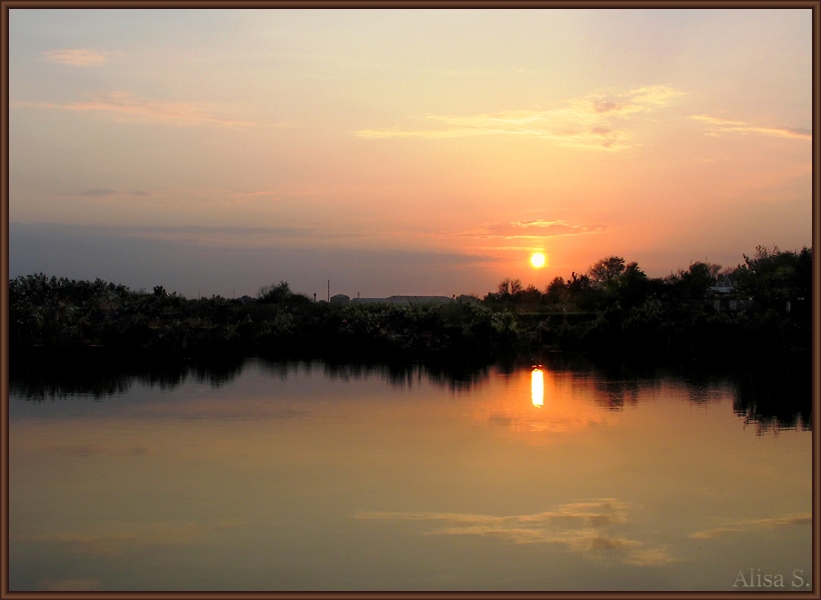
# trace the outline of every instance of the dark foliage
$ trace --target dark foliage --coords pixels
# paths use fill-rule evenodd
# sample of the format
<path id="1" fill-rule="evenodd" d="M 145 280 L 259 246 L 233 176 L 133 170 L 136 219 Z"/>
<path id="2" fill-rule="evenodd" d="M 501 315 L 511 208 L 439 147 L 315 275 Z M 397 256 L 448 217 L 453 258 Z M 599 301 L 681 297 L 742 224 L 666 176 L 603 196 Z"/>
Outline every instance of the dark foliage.
<path id="1" fill-rule="evenodd" d="M 504 310 L 495 311 L 470 298 L 444 305 L 344 304 L 314 303 L 304 295 L 292 293 L 286 282 L 262 288 L 258 299 L 229 300 L 219 296 L 209 298 L 189 299 L 157 287 L 150 293 L 130 291 L 127 287 L 98 280 L 94 283 L 39 275 L 14 278 L 10 283 L 10 346 L 17 350 L 39 347 L 61 350 L 98 347 L 189 355 L 229 352 L 239 354 L 263 351 L 281 355 L 319 353 L 345 355 L 422 356 L 453 353 L 486 358 L 517 341 L 514 315 Z"/>
<path id="2" fill-rule="evenodd" d="M 13 349 L 41 347 L 63 350 L 94 347 L 115 348 L 186 355 L 266 352 L 281 356 L 315 354 L 346 356 L 453 356 L 484 361 L 516 349 L 541 347 L 594 354 L 742 361 L 751 355 L 779 357 L 808 354 L 811 346 L 812 249 L 790 252 L 759 247 L 753 257 L 744 256 L 744 263 L 729 271 L 709 262 L 699 262 L 664 279 L 650 278 L 634 263 L 612 255 L 592 265 L 586 274 L 571 273 L 570 278 L 555 277 L 543 291 L 508 278 L 482 300 L 465 296 L 452 303 L 429 305 L 318 303 L 292 291 L 285 281 L 261 288 L 257 298 L 227 299 L 220 297 L 189 299 L 156 286 L 151 294 L 103 281 L 78 281 L 36 274 L 10 281 L 9 341 Z"/>

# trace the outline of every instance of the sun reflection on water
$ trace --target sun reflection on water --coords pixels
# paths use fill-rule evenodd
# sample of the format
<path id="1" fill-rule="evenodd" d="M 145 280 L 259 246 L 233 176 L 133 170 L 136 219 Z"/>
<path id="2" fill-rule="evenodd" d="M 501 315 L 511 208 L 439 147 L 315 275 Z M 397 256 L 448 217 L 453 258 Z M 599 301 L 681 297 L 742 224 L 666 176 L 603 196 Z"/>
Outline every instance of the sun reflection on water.
<path id="1" fill-rule="evenodd" d="M 542 369 L 538 367 L 534 367 L 531 373 L 531 396 L 532 402 L 535 407 L 540 408 L 544 405 L 544 373 Z"/>

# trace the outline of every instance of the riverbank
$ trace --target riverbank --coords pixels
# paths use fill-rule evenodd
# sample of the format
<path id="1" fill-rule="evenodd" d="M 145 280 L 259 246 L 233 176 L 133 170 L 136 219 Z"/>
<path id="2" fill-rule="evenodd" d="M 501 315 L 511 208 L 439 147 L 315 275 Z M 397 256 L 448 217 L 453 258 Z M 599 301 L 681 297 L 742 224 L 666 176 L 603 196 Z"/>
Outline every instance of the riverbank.
<path id="1" fill-rule="evenodd" d="M 632 263 L 611 278 L 596 282 L 582 275 L 566 283 L 557 277 L 545 293 L 507 281 L 483 299 L 466 295 L 446 302 L 317 302 L 291 291 L 286 282 L 262 288 L 258 298 L 227 299 L 219 296 L 189 299 L 158 286 L 150 293 L 99 280 L 93 282 L 32 275 L 10 281 L 9 342 L 13 356 L 35 348 L 71 354 L 81 349 L 104 348 L 108 352 L 132 352 L 180 357 L 203 356 L 243 356 L 262 353 L 285 357 L 317 356 L 365 359 L 494 361 L 505 355 L 546 350 L 648 361 L 696 361 L 741 364 L 757 361 L 803 362 L 812 352 L 812 302 L 801 268 L 777 263 L 786 259 L 802 266 L 812 254 L 808 250 L 801 253 L 760 253 L 762 258 L 748 259 L 749 267 L 737 269 L 735 288 L 704 287 L 716 282 L 699 262 L 681 275 L 663 280 L 646 278 Z M 774 276 L 761 266 L 779 267 Z M 704 277 L 693 283 L 700 272 Z"/>

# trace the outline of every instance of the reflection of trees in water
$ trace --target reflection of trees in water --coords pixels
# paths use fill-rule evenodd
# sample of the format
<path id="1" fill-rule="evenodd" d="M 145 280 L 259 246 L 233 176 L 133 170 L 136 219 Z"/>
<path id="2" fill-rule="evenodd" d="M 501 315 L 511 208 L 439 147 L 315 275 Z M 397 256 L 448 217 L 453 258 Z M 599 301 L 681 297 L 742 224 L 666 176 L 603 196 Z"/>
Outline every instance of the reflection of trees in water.
<path id="1" fill-rule="evenodd" d="M 92 397 L 96 400 L 118 396 L 127 392 L 135 382 L 144 386 L 170 390 L 190 380 L 216 388 L 227 384 L 234 380 L 248 363 L 245 357 L 210 359 L 136 359 L 132 356 L 113 357 L 91 352 L 78 356 L 57 359 L 45 357 L 23 361 L 17 359 L 11 368 L 10 393 L 32 401 L 76 397 Z M 260 357 L 255 363 L 268 375 L 283 380 L 302 372 L 308 375 L 314 372 L 323 373 L 333 381 L 361 380 L 376 377 L 398 387 L 412 387 L 427 381 L 454 391 L 470 389 L 488 379 L 488 366 L 459 363 L 406 363 L 322 361 L 318 360 L 284 360 L 280 358 Z"/>
<path id="2" fill-rule="evenodd" d="M 282 381 L 297 374 L 301 371 L 308 375 L 322 370 L 323 362 L 321 361 L 305 359 L 297 360 L 285 359 L 279 356 L 261 355 L 255 359 L 258 366 L 266 375 L 270 376 Z"/>
<path id="3" fill-rule="evenodd" d="M 343 381 L 362 380 L 376 377 L 389 383 L 394 386 L 412 388 L 426 381 L 455 390 L 470 389 L 488 378 L 488 366 L 465 363 L 445 362 L 349 362 L 338 360 L 320 360 L 288 361 L 276 358 L 261 357 L 260 362 L 265 372 L 283 380 L 301 370 L 310 375 L 315 370 L 319 370 L 332 381 Z"/>
<path id="4" fill-rule="evenodd" d="M 61 372 L 56 369 L 45 368 L 41 370 L 27 370 L 23 372 L 16 372 L 12 368 L 9 383 L 10 394 L 37 402 L 74 397 L 89 397 L 98 400 L 121 395 L 128 391 L 135 378 L 135 374 L 121 373 L 87 372 L 73 371 Z"/>
<path id="5" fill-rule="evenodd" d="M 755 424 L 758 434 L 772 430 L 800 428 L 807 431 L 811 430 L 812 402 L 812 372 L 808 365 L 806 369 L 794 364 L 781 364 L 750 364 L 728 371 L 721 371 L 719 367 L 689 365 L 670 371 L 671 376 L 682 380 L 688 387 L 690 403 L 703 404 L 732 397 L 734 412 L 745 420 L 745 424 Z"/>
<path id="6" fill-rule="evenodd" d="M 119 396 L 128 391 L 135 382 L 150 387 L 158 387 L 163 390 L 172 389 L 182 384 L 190 378 L 199 383 L 208 383 L 213 387 L 219 387 L 233 380 L 241 372 L 243 359 L 216 361 L 212 360 L 202 361 L 175 359 L 171 360 L 136 358 L 132 356 L 114 356 L 91 352 L 76 356 L 59 358 L 43 356 L 14 361 L 11 366 L 9 383 L 10 393 L 29 400 L 40 401 L 76 397 L 90 397 L 96 400 Z"/>
<path id="7" fill-rule="evenodd" d="M 468 391 L 487 382 L 490 369 L 505 376 L 539 363 L 553 373 L 567 373 L 584 386 L 593 383 L 597 392 L 595 402 L 609 410 L 619 410 L 638 403 L 639 393 L 675 383 L 689 403 L 702 404 L 732 397 L 735 412 L 760 433 L 790 428 L 811 429 L 812 402 L 810 369 L 778 367 L 751 367 L 745 370 L 724 371 L 691 365 L 661 368 L 651 365 L 593 362 L 580 355 L 551 354 L 539 357 L 510 358 L 494 365 L 457 362 L 346 362 L 342 360 L 289 360 L 262 357 L 256 362 L 267 374 L 283 380 L 303 372 L 309 375 L 316 371 L 335 381 L 359 380 L 376 377 L 397 387 L 411 387 L 427 382 L 455 391 Z M 132 356 L 113 356 L 102 350 L 56 359 L 46 357 L 12 362 L 10 388 L 12 394 L 33 401 L 83 396 L 97 400 L 123 395 L 136 382 L 145 386 L 172 389 L 190 380 L 216 388 L 228 384 L 240 374 L 247 363 L 244 357 L 209 359 L 136 359 Z"/>
<path id="8" fill-rule="evenodd" d="M 432 381 L 443 387 L 449 387 L 451 391 L 467 391 L 473 388 L 481 385 L 487 381 L 489 377 L 489 369 L 488 365 L 464 363 L 437 363 L 427 365 L 427 373 Z"/>
<path id="9" fill-rule="evenodd" d="M 600 392 L 596 397 L 597 403 L 604 406 L 610 410 L 619 410 L 623 409 L 625 405 L 636 405 L 638 402 L 638 397 L 640 386 L 639 380 L 598 380 L 596 384 L 596 389 Z"/>
<path id="10" fill-rule="evenodd" d="M 558 373 L 571 373 L 574 377 L 585 382 L 592 382 L 597 392 L 593 398 L 596 403 L 610 410 L 621 410 L 626 405 L 637 405 L 640 391 L 660 386 L 660 373 L 650 365 L 625 364 L 621 362 L 593 361 L 583 355 L 554 353 L 532 360 L 544 365 L 548 370 Z"/>
<path id="11" fill-rule="evenodd" d="M 571 372 L 575 377 L 590 378 L 600 394 L 596 396 L 596 402 L 616 411 L 637 402 L 639 392 L 658 388 L 666 381 L 680 384 L 680 388 L 686 391 L 685 399 L 694 404 L 706 404 L 732 397 L 735 413 L 745 418 L 745 424 L 755 424 L 758 433 L 798 428 L 811 431 L 812 407 L 811 370 L 796 364 L 753 364 L 729 370 L 723 365 L 712 363 L 684 363 L 675 365 L 631 364 L 615 361 L 608 362 L 598 359 L 594 362 L 582 355 L 556 353 L 530 360 L 540 363 L 553 372 Z"/>
<path id="12" fill-rule="evenodd" d="M 245 361 L 245 357 L 229 357 L 227 358 L 191 361 L 189 367 L 188 371 L 197 383 L 203 384 L 207 383 L 213 388 L 217 388 L 227 384 L 234 380 L 242 371 L 244 367 Z"/>
<path id="13" fill-rule="evenodd" d="M 738 378 L 738 394 L 734 402 L 734 409 L 737 415 L 744 417 L 745 425 L 755 425 L 758 434 L 770 431 L 777 432 L 783 429 L 799 429 L 810 432 L 812 428 L 812 384 L 811 375 L 787 371 L 773 373 L 749 372 Z"/>

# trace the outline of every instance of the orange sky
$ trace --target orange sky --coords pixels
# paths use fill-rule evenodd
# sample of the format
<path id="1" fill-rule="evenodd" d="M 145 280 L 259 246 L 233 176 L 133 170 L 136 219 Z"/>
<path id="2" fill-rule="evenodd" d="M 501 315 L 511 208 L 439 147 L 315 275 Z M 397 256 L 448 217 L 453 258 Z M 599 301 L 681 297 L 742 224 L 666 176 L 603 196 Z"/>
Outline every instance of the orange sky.
<path id="1" fill-rule="evenodd" d="M 12 10 L 10 18 L 10 276 L 37 272 L 77 278 L 104 278 L 135 287 L 162 285 L 185 294 L 254 295 L 261 285 L 286 279 L 296 291 L 323 296 L 330 278 L 333 292 L 364 295 L 488 293 L 506 276 L 543 287 L 555 276 L 585 271 L 595 260 L 615 254 L 636 262 L 651 276 L 662 276 L 702 259 L 733 267 L 760 244 L 792 249 L 811 244 L 811 10 L 803 10 L 87 10 Z M 548 267 L 535 272 L 527 260 L 535 249 L 548 254 Z"/>

